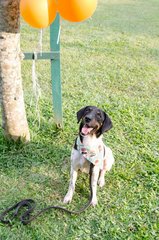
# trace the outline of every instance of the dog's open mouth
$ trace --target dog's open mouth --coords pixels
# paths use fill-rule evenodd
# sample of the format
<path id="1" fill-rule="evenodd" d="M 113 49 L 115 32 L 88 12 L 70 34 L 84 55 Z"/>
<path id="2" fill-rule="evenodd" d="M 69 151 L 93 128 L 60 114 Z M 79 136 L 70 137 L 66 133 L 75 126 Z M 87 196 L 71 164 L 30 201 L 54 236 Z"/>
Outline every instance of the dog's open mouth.
<path id="1" fill-rule="evenodd" d="M 90 127 L 86 124 L 82 127 L 81 132 L 83 135 L 88 135 L 93 129 L 94 128 Z"/>

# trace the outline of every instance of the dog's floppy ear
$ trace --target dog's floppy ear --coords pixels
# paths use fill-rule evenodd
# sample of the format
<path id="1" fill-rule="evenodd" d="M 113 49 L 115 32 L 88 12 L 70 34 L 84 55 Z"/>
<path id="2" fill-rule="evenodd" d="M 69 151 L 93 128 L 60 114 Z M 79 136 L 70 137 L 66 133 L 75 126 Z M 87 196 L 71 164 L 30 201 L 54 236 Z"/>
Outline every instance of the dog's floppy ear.
<path id="1" fill-rule="evenodd" d="M 113 125 L 112 126 L 112 122 L 108 115 L 104 112 L 103 111 L 104 115 L 104 119 L 103 124 L 100 129 L 100 134 L 102 134 L 107 131 L 111 129 Z"/>
<path id="2" fill-rule="evenodd" d="M 84 115 L 85 111 L 87 107 L 85 107 L 81 109 L 77 112 L 77 117 L 78 123 L 79 123 L 81 119 Z"/>

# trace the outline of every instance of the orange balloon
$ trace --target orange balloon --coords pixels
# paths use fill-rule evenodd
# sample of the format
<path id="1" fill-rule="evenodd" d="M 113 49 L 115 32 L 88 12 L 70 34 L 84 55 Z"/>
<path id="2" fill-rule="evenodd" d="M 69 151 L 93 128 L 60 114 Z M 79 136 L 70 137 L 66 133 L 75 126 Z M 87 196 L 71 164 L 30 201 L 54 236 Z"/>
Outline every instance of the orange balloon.
<path id="1" fill-rule="evenodd" d="M 96 9 L 97 5 L 97 0 L 57 0 L 58 7 L 57 7 L 60 14 L 64 19 L 73 22 L 79 22 L 85 20 L 90 17 L 92 16 Z"/>
<path id="2" fill-rule="evenodd" d="M 36 28 L 44 28 L 50 25 L 54 20 L 56 16 L 56 10 L 57 8 L 55 0 L 21 0 L 20 3 L 20 9 L 21 15 L 27 23 Z"/>

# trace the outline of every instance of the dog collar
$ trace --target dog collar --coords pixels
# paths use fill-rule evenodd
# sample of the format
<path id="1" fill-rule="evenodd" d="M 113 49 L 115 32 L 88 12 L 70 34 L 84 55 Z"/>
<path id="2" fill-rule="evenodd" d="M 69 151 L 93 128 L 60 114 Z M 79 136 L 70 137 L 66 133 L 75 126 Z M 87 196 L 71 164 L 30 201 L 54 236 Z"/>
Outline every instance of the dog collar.
<path id="1" fill-rule="evenodd" d="M 79 136 L 78 136 L 77 140 L 76 144 L 77 142 L 77 149 L 84 158 L 90 162 L 94 164 L 93 165 L 99 166 L 100 169 L 103 169 L 103 145 L 100 144 L 96 146 L 91 147 L 88 145 L 84 145 L 81 141 Z"/>

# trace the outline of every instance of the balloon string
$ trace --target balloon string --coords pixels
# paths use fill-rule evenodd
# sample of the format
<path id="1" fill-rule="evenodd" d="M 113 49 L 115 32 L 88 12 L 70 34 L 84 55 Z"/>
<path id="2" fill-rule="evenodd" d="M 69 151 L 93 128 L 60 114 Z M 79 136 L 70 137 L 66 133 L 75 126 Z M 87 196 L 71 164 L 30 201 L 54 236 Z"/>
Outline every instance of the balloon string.
<path id="1" fill-rule="evenodd" d="M 38 53 L 34 52 L 34 58 L 32 64 L 32 84 L 33 92 L 35 99 L 35 107 L 38 119 L 39 126 L 40 128 L 40 114 L 39 105 L 38 105 L 41 94 L 41 90 L 40 87 L 38 80 L 38 78 L 36 74 L 36 66 L 37 54 Z"/>

